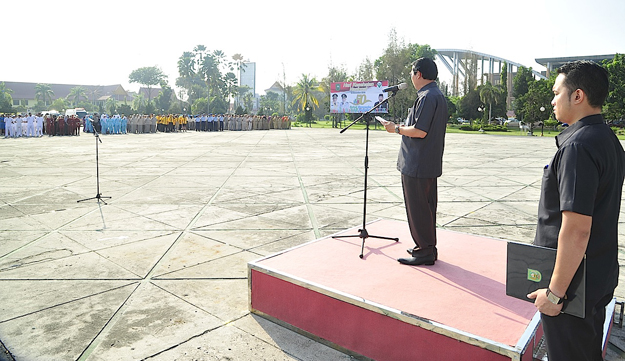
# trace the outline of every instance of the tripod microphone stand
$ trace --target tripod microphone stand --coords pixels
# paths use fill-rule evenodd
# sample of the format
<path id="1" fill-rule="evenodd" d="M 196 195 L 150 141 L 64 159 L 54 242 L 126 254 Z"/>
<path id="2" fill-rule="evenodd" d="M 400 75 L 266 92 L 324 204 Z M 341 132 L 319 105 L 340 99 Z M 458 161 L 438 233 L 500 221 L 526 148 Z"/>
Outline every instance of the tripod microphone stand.
<path id="1" fill-rule="evenodd" d="M 366 228 L 366 216 L 367 194 L 368 166 L 369 131 L 369 115 L 383 104 L 388 103 L 388 100 L 396 95 L 397 90 L 395 90 L 386 98 L 368 111 L 364 113 L 350 124 L 341 130 L 340 133 L 346 132 L 345 131 L 364 117 L 366 122 L 366 138 L 365 147 L 364 170 L 364 191 L 363 214 L 363 223 L 362 228 L 358 230 L 359 234 L 340 236 L 334 236 L 331 238 L 341 238 L 358 237 L 362 239 L 361 252 L 359 256 L 362 260 L 364 256 L 364 246 L 366 238 L 374 238 L 390 240 L 399 241 L 399 238 L 387 237 L 371 235 L 368 232 Z"/>
<path id="2" fill-rule="evenodd" d="M 96 143 L 96 169 L 97 189 L 97 193 L 95 197 L 79 200 L 76 202 L 81 202 L 90 200 L 97 199 L 98 203 L 101 201 L 106 205 L 107 203 L 102 199 L 109 199 L 112 197 L 108 196 L 102 196 L 100 192 L 100 186 L 99 188 L 100 183 L 99 178 L 99 161 L 98 142 L 102 144 L 102 142 L 99 135 L 95 127 L 93 129 L 96 140 L 95 145 Z"/>

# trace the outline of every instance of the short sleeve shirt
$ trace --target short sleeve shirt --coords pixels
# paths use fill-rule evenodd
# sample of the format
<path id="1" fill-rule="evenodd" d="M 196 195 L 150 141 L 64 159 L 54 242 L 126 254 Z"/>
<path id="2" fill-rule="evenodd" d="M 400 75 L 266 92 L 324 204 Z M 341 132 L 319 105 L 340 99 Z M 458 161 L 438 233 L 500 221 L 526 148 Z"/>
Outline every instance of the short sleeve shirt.
<path id="1" fill-rule="evenodd" d="M 397 168 L 402 174 L 417 178 L 435 178 L 441 176 L 445 134 L 448 116 L 447 101 L 435 82 L 431 82 L 418 91 L 418 97 L 409 112 L 405 125 L 420 129 L 428 134 L 423 138 L 413 138 L 403 135 L 397 163 Z"/>
<path id="2" fill-rule="evenodd" d="M 618 222 L 625 169 L 625 156 L 622 146 L 610 128 L 605 124 L 601 115 L 593 115 L 584 118 L 573 124 L 556 137 L 557 152 L 544 170 L 538 214 L 538 222 L 534 244 L 557 249 L 559 232 L 561 227 L 563 211 L 569 211 L 593 217 L 590 237 L 586 253 L 588 294 L 598 297 L 604 296 L 613 290 L 618 280 Z"/>

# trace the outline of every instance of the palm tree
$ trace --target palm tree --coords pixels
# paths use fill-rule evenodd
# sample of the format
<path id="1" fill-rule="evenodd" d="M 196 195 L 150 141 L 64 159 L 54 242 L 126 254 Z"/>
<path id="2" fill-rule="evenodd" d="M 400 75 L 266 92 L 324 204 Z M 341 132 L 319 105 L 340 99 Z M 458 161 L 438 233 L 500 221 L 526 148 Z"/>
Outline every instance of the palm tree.
<path id="1" fill-rule="evenodd" d="M 179 73 L 182 78 L 187 78 L 192 77 L 195 73 L 194 69 L 195 69 L 196 62 L 194 58 L 194 54 L 191 52 L 184 52 L 182 56 L 179 59 L 177 64 Z"/>
<path id="2" fill-rule="evenodd" d="M 80 102 L 82 98 L 87 98 L 86 91 L 86 89 L 81 86 L 77 86 L 77 87 L 72 88 L 66 98 L 71 101 L 74 107 Z"/>
<path id="3" fill-rule="evenodd" d="M 87 92 L 89 95 L 92 103 L 95 107 L 97 98 L 101 95 L 101 87 L 99 86 L 94 86 L 96 87 L 91 87 L 91 89 Z"/>
<path id="4" fill-rule="evenodd" d="M 310 111 L 316 109 L 319 105 L 319 101 L 314 93 L 317 92 L 323 91 L 314 77 L 310 78 L 307 74 L 302 74 L 302 78 L 297 83 L 293 92 L 294 99 L 292 103 L 298 110 L 306 112 L 306 117 L 308 121 Z"/>
<path id="5" fill-rule="evenodd" d="M 204 58 L 200 66 L 199 73 L 202 77 L 206 84 L 207 88 L 207 98 L 208 102 L 207 107 L 207 113 L 210 113 L 210 107 L 211 87 L 217 83 L 215 82 L 221 78 L 221 74 L 218 68 L 219 64 L 217 60 L 213 54 L 207 54 Z"/>
<path id="6" fill-rule="evenodd" d="M 489 104 L 489 114 L 488 121 L 490 125 L 492 113 L 492 104 L 494 101 L 496 105 L 499 101 L 499 97 L 501 94 L 501 90 L 499 87 L 493 86 L 490 82 L 486 82 L 480 89 L 479 93 L 480 95 L 480 99 L 484 104 Z"/>
<path id="7" fill-rule="evenodd" d="M 40 83 L 40 84 L 35 85 L 35 96 L 37 101 L 42 101 L 45 107 L 46 106 L 48 105 L 48 100 L 51 104 L 52 100 L 53 95 L 54 97 L 54 93 L 49 84 L 44 84 Z"/>

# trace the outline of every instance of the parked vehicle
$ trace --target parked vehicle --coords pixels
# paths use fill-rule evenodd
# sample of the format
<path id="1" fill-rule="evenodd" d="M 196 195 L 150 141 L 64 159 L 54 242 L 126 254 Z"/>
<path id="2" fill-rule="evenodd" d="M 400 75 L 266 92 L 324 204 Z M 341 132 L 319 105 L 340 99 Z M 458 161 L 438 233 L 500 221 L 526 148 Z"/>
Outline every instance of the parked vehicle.
<path id="1" fill-rule="evenodd" d="M 81 119 L 85 119 L 84 118 L 87 114 L 87 113 L 84 108 L 76 108 L 72 109 L 68 109 L 65 111 L 65 115 L 69 116 L 74 115 Z"/>

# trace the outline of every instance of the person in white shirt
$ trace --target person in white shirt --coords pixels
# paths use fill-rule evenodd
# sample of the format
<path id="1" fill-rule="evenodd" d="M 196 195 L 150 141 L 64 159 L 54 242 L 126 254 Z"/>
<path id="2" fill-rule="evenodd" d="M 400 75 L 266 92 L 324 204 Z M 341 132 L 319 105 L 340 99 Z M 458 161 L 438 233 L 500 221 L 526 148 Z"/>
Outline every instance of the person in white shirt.
<path id="1" fill-rule="evenodd" d="M 34 137 L 35 135 L 35 118 L 30 112 L 26 118 L 27 124 L 27 132 L 26 136 L 30 137 Z"/>
<path id="2" fill-rule="evenodd" d="M 41 113 L 39 113 L 35 118 L 35 136 L 40 137 L 44 136 L 43 135 L 43 127 L 44 119 Z"/>
<path id="3" fill-rule="evenodd" d="M 12 119 L 13 120 L 11 116 L 7 114 L 7 115 L 4 116 L 5 130 L 5 138 L 8 138 L 11 132 L 12 123 Z"/>

